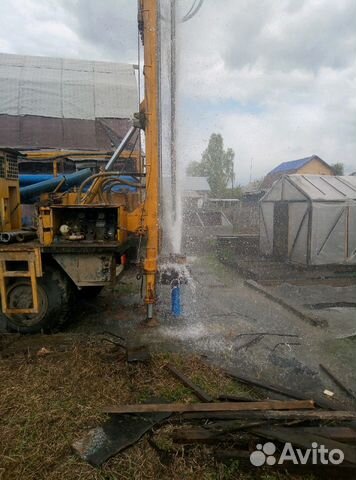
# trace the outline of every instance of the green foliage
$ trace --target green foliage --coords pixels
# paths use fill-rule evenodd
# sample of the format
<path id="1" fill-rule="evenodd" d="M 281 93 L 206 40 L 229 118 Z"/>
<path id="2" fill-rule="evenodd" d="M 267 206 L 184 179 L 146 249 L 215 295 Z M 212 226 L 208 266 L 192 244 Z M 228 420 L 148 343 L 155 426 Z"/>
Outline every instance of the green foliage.
<path id="1" fill-rule="evenodd" d="M 224 150 L 224 143 L 222 135 L 215 133 L 211 135 L 207 149 L 203 152 L 202 159 L 200 162 L 195 161 L 191 162 L 187 169 L 187 174 L 190 176 L 202 176 L 207 177 L 211 190 L 211 197 L 216 198 L 226 198 L 226 191 L 228 184 L 232 185 L 234 181 L 234 162 L 235 152 L 230 148 Z"/>
<path id="2" fill-rule="evenodd" d="M 224 199 L 237 199 L 241 198 L 243 194 L 242 190 L 240 186 L 236 186 L 238 187 L 230 188 L 226 188 L 219 198 Z"/>
<path id="3" fill-rule="evenodd" d="M 332 164 L 331 167 L 334 171 L 335 175 L 342 176 L 344 175 L 344 164 L 339 162 L 338 163 Z"/>
<path id="4" fill-rule="evenodd" d="M 188 176 L 198 177 L 199 176 L 204 176 L 206 172 L 205 173 L 204 167 L 201 162 L 196 161 L 192 161 L 188 166 L 186 172 Z"/>

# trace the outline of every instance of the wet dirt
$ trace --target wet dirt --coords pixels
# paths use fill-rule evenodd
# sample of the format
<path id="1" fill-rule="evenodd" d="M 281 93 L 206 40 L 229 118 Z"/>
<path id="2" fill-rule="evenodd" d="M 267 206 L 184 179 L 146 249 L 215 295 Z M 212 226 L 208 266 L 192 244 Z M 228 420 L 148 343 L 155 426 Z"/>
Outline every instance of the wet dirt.
<path id="1" fill-rule="evenodd" d="M 114 290 L 106 287 L 97 298 L 88 300 L 80 304 L 73 313 L 73 321 L 65 333 L 93 335 L 108 332 L 124 337 L 131 348 L 145 344 L 153 352 L 167 351 L 199 354 L 222 367 L 236 369 L 242 373 L 275 384 L 297 389 L 308 394 L 322 395 L 325 388 L 335 392 L 335 398 L 348 404 L 348 400 L 338 388 L 320 369 L 319 364 L 323 363 L 349 388 L 356 390 L 356 357 L 354 353 L 354 341 L 344 338 L 356 331 L 349 309 L 323 309 L 317 313 L 327 318 L 329 327 L 324 328 L 312 326 L 270 299 L 245 285 L 245 279 L 235 271 L 223 265 L 211 256 L 190 259 L 192 280 L 189 285 L 182 286 L 183 315 L 177 319 L 170 314 L 170 286 L 159 286 L 159 302 L 156 309 L 157 326 L 151 328 L 145 327 L 145 308 L 140 294 L 141 284 L 136 279 L 135 270 L 128 270 Z M 294 292 L 292 287 L 277 287 L 295 302 L 305 305 L 315 297 L 319 303 L 321 296 L 316 292 L 307 294 L 298 286 Z M 343 292 L 339 288 L 336 298 L 349 298 L 350 291 Z M 333 291 L 328 291 L 328 297 L 333 296 Z"/>

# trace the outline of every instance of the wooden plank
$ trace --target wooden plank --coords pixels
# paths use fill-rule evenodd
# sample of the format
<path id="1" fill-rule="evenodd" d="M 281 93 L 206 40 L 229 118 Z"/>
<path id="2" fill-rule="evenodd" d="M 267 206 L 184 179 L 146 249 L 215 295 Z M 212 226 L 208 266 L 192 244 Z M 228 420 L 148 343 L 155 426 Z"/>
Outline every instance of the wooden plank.
<path id="1" fill-rule="evenodd" d="M 323 426 L 321 427 L 299 427 L 298 430 L 305 433 L 310 434 L 314 434 L 323 437 L 342 442 L 356 443 L 356 432 L 353 428 L 343 427 L 333 427 Z"/>
<path id="2" fill-rule="evenodd" d="M 244 284 L 253 289 L 261 293 L 271 300 L 275 302 L 283 307 L 298 317 L 307 322 L 311 325 L 315 327 L 320 327 L 325 328 L 329 325 L 327 321 L 318 317 L 306 313 L 302 310 L 293 305 L 288 302 L 283 298 L 274 294 L 257 282 L 253 280 L 245 280 Z"/>
<path id="3" fill-rule="evenodd" d="M 180 404 L 145 404 L 121 405 L 109 407 L 104 407 L 103 413 L 114 414 L 141 413 L 164 412 L 180 413 L 195 412 L 229 412 L 242 411 L 265 410 L 285 410 L 308 409 L 314 409 L 314 402 L 311 400 L 280 401 L 276 400 L 270 401 L 248 402 L 236 403 L 238 402 L 212 403 Z"/>
<path id="4" fill-rule="evenodd" d="M 283 427 L 287 429 L 291 432 L 294 431 L 308 435 L 314 435 L 341 442 L 352 443 L 356 443 L 356 432 L 354 429 L 347 427 L 331 427 L 327 426 L 309 427 L 294 426 L 300 422 L 300 420 L 296 422 L 284 423 Z M 211 423 L 199 428 L 204 428 L 204 430 L 214 432 L 220 435 L 237 432 L 241 430 L 248 430 L 255 427 L 261 427 L 267 425 L 271 428 L 271 422 L 267 421 L 259 421 L 245 423 L 240 421 L 223 421 Z M 290 427 L 291 423 L 293 423 L 293 428 Z"/>
<path id="5" fill-rule="evenodd" d="M 224 371 L 231 377 L 235 379 L 244 384 L 255 386 L 262 389 L 274 392 L 287 397 L 295 399 L 304 399 L 303 395 L 299 392 L 294 391 L 283 387 L 270 384 L 257 379 L 240 374 L 230 370 Z"/>
<path id="6" fill-rule="evenodd" d="M 197 398 L 201 400 L 202 402 L 209 403 L 214 401 L 214 399 L 200 388 L 199 386 L 195 385 L 192 381 L 176 368 L 173 366 L 167 363 L 166 367 L 182 384 L 188 388 L 195 394 Z"/>
<path id="7" fill-rule="evenodd" d="M 173 442 L 178 443 L 186 444 L 199 443 L 203 443 L 205 444 L 221 442 L 221 437 L 216 432 L 212 432 L 202 427 L 189 427 L 187 428 L 179 428 L 172 431 L 171 435 Z M 244 442 L 241 438 L 241 442 L 247 449 L 248 447 L 251 436 L 247 439 L 245 434 Z M 240 443 L 239 441 L 235 443 Z"/>
<path id="8" fill-rule="evenodd" d="M 317 441 L 318 445 L 323 445 L 330 451 L 334 449 L 339 449 L 344 453 L 345 461 L 356 465 L 356 448 L 330 439 L 313 434 L 308 434 L 304 432 L 299 432 L 298 428 L 278 427 L 258 427 L 250 430 L 250 432 L 259 436 L 284 443 L 289 442 L 296 446 L 307 449 L 312 448 L 312 443 Z"/>
<path id="9" fill-rule="evenodd" d="M 226 402 L 253 402 L 257 401 L 256 399 L 252 399 L 244 396 L 240 396 L 225 394 L 223 394 L 218 397 L 218 400 Z"/>
<path id="10" fill-rule="evenodd" d="M 228 425 L 213 429 L 214 425 L 209 425 L 210 428 L 199 426 L 191 426 L 174 429 L 171 434 L 174 442 L 179 443 L 214 443 L 233 439 L 234 444 L 242 443 L 248 447 L 251 437 L 248 431 L 250 429 L 264 426 L 269 423 L 265 421 L 253 422 L 243 423 L 238 425 L 234 422 L 233 426 L 227 421 Z M 236 434 L 233 438 L 228 434 Z"/>
<path id="11" fill-rule="evenodd" d="M 282 411 L 275 411 L 271 410 L 265 411 L 261 410 L 259 411 L 212 412 L 188 413 L 183 413 L 182 418 L 189 420 L 201 419 L 228 420 L 248 419 L 250 420 L 254 419 L 274 421 L 291 421 L 295 420 L 304 421 L 316 421 L 335 422 L 356 421 L 356 411 L 336 411 L 316 410 L 302 411 L 298 410 Z"/>
<path id="12" fill-rule="evenodd" d="M 282 395 L 286 397 L 295 399 L 304 400 L 306 399 L 304 394 L 284 387 L 271 384 L 264 382 L 260 380 L 243 375 L 231 370 L 225 370 L 226 374 L 244 384 L 250 385 Z M 341 410 L 340 406 L 335 402 L 328 401 L 324 399 L 313 399 L 318 407 L 325 408 L 335 410 Z"/>

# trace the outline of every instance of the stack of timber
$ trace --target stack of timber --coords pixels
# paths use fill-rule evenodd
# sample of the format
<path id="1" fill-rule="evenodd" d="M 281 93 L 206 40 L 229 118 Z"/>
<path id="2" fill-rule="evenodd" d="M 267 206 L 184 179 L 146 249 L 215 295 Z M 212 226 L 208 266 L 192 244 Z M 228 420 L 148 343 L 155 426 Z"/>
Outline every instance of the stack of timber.
<path id="1" fill-rule="evenodd" d="M 257 387 L 261 390 L 277 393 L 286 397 L 286 401 L 266 398 L 258 401 L 245 396 L 233 396 L 222 393 L 217 399 L 213 398 L 174 366 L 166 365 L 167 370 L 181 383 L 192 391 L 200 402 L 194 403 L 167 403 L 157 400 L 142 404 L 106 406 L 103 410 L 109 417 L 109 421 L 102 427 L 103 431 L 89 434 L 84 442 L 74 445 L 75 450 L 85 459 L 96 466 L 136 442 L 146 433 L 150 432 L 150 445 L 160 452 L 159 442 L 154 439 L 164 430 L 173 445 L 183 445 L 188 448 L 197 444 L 204 444 L 211 452 L 218 462 L 238 461 L 241 468 L 255 468 L 250 458 L 253 452 L 261 449 L 264 443 L 273 442 L 275 449 L 273 465 L 265 465 L 266 468 L 291 472 L 326 473 L 332 478 L 356 478 L 356 410 L 340 408 L 337 403 L 304 398 L 302 394 L 231 373 L 228 374 L 247 384 Z M 343 460 L 337 464 L 327 464 L 309 455 L 307 463 L 301 465 L 289 460 L 280 462 L 282 449 L 287 443 L 305 455 L 317 444 L 330 451 L 342 451 Z M 98 436 L 105 439 L 98 447 Z M 128 429 L 131 435 L 128 439 Z"/>

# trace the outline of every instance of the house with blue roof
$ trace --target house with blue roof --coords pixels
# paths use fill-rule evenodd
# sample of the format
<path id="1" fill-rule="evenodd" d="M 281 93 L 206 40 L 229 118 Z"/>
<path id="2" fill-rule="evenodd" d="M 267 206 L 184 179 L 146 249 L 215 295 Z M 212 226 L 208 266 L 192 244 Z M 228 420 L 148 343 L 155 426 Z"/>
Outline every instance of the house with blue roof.
<path id="1" fill-rule="evenodd" d="M 281 163 L 267 174 L 262 183 L 261 188 L 265 190 L 270 188 L 274 182 L 284 175 L 296 174 L 307 175 L 305 174 L 326 175 L 335 175 L 333 168 L 329 165 L 326 162 L 316 155 L 313 155 L 308 157 L 296 160 Z"/>

